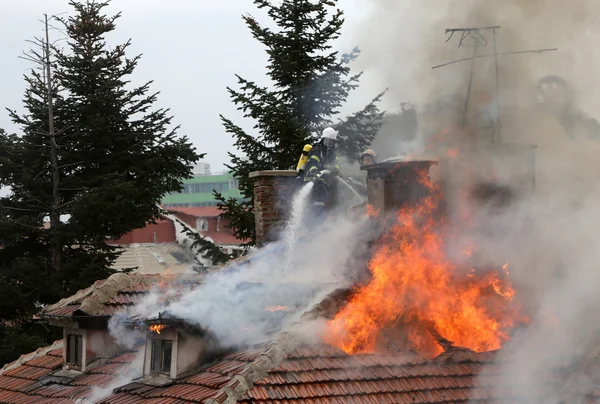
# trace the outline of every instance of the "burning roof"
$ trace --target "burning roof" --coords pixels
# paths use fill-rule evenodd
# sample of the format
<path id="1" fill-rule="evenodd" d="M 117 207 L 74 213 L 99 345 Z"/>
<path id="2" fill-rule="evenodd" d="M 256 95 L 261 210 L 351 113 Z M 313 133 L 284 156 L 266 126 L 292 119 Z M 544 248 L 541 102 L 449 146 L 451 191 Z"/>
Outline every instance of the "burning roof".
<path id="1" fill-rule="evenodd" d="M 440 213 L 443 198 L 439 186 L 429 179 L 429 164 L 414 163 L 379 164 L 377 170 L 387 169 L 386 182 L 398 182 L 405 195 L 414 195 L 413 199 L 393 198 L 398 210 L 375 251 L 369 265 L 372 278 L 366 286 L 359 288 L 350 301 L 329 324 L 325 340 L 349 353 L 364 353 L 375 352 L 382 341 L 397 346 L 399 350 L 413 349 L 430 358 L 440 354 L 447 347 L 456 345 L 482 352 L 498 349 L 509 338 L 508 333 L 520 320 L 519 306 L 511 302 L 514 294 L 509 277 L 508 265 L 498 268 L 461 268 L 450 259 L 446 251 L 446 241 L 452 238 L 454 229 Z M 389 179 L 401 166 L 408 172 L 399 178 Z M 463 252 L 467 259 L 473 254 L 470 248 Z"/>

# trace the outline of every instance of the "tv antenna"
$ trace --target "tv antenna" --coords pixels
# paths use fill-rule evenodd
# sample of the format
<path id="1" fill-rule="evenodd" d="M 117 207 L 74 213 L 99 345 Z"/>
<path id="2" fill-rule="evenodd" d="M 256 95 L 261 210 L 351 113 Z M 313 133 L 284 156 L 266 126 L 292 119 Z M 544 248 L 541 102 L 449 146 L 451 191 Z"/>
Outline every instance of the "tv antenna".
<path id="1" fill-rule="evenodd" d="M 521 54 L 550 52 L 558 50 L 558 48 L 552 48 L 529 50 L 502 52 L 498 52 L 497 45 L 497 30 L 502 28 L 499 26 L 487 26 L 489 27 L 466 28 L 456 28 L 446 29 L 445 32 L 448 37 L 445 42 L 449 42 L 456 33 L 460 33 L 460 37 L 458 47 L 473 47 L 473 57 L 463 58 L 431 67 L 435 69 L 462 62 L 471 61 L 469 78 L 466 97 L 463 114 L 463 127 L 466 126 L 468 108 L 471 94 L 475 59 L 494 57 L 495 69 L 496 90 L 495 95 L 497 112 L 496 123 L 490 116 L 492 133 L 491 140 L 492 143 L 499 142 L 501 135 L 500 112 L 500 99 L 498 67 L 498 57 L 503 56 Z M 488 35 L 491 30 L 493 49 L 493 53 L 478 54 L 479 48 L 486 48 L 489 44 L 488 38 L 484 35 Z"/>

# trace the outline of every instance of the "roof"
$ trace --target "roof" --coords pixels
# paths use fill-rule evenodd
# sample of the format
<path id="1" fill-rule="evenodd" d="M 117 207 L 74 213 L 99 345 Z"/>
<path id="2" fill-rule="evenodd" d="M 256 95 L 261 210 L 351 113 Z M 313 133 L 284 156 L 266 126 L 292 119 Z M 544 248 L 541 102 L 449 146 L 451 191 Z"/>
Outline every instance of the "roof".
<path id="1" fill-rule="evenodd" d="M 91 396 L 93 387 L 111 387 L 112 393 L 97 402 L 108 404 L 170 404 L 201 403 L 218 404 L 234 402 L 275 404 L 294 403 L 314 404 L 321 403 L 462 403 L 532 402 L 518 386 L 503 384 L 503 367 L 497 352 L 476 353 L 468 349 L 453 347 L 435 359 L 427 360 L 411 352 L 348 355 L 344 351 L 322 343 L 307 344 L 295 339 L 294 334 L 282 333 L 271 343 L 227 354 L 166 386 L 159 387 L 133 382 L 114 388 L 136 356 L 137 352 L 128 352 L 117 356 L 79 376 L 67 379 L 50 375 L 62 367 L 62 341 L 18 359 L 0 370 L 0 403 L 73 403 L 78 399 Z M 587 364 L 567 378 L 563 385 L 548 385 L 549 391 L 566 391 L 574 397 L 582 397 L 580 391 L 585 391 L 590 402 L 600 402 L 600 390 L 578 381 L 588 380 L 587 369 L 596 369 L 600 356 L 595 354 L 590 356 Z M 302 329 L 304 322 L 320 318 L 331 318 L 351 295 L 351 290 L 338 289 L 302 316 L 297 326 Z M 123 285 L 109 301 L 119 300 L 122 307 L 132 304 L 124 296 L 148 293 L 147 277 L 129 274 L 129 282 L 120 276 L 107 283 Z M 51 312 L 70 306 L 93 307 L 95 303 L 85 303 L 95 295 L 108 295 L 117 288 L 97 282 L 94 287 L 45 310 Z M 200 276 L 193 279 L 175 276 L 169 282 L 199 282 Z M 565 402 L 578 402 L 574 398 Z"/>
<path id="2" fill-rule="evenodd" d="M 500 368 L 494 361 L 497 353 L 491 352 L 478 354 L 467 350 L 444 354 L 433 360 L 427 361 L 414 354 L 379 355 L 367 354 L 351 356 L 336 348 L 326 345 L 297 345 L 284 337 L 276 343 L 263 347 L 225 355 L 191 375 L 182 378 L 169 386 L 159 387 L 133 382 L 114 390 L 112 394 L 98 402 L 108 404 L 145 404 L 222 403 L 226 402 L 255 403 L 421 403 L 477 402 L 482 403 L 523 401 L 524 396 L 515 397 L 513 390 L 501 385 Z M 20 364 L 7 365 L 0 373 L 0 402 L 15 403 L 71 403 L 91 395 L 93 386 L 104 387 L 112 383 L 135 358 L 136 353 L 125 353 L 71 380 L 53 380 L 47 377 L 62 366 L 62 343 L 58 342 L 35 355 L 20 360 Z"/>
<path id="3" fill-rule="evenodd" d="M 192 216 L 201 218 L 206 217 L 218 217 L 222 212 L 218 207 L 214 206 L 208 206 L 204 207 L 170 207 L 165 209 L 170 211 L 177 212 Z"/>
<path id="4" fill-rule="evenodd" d="M 123 246 L 119 248 L 121 253 L 110 268 L 120 271 L 135 267 L 134 272 L 145 274 L 159 274 L 167 271 L 170 273 L 192 273 L 190 268 L 195 264 L 187 251 L 182 247 L 175 243 L 162 243 L 164 244 L 144 245 L 135 245 Z"/>
<path id="5" fill-rule="evenodd" d="M 215 244 L 220 246 L 227 245 L 233 245 L 238 246 L 243 244 L 247 242 L 246 240 L 239 239 L 235 237 L 230 229 L 225 228 L 220 231 L 201 231 L 201 234 L 212 239 Z"/>
<path id="6" fill-rule="evenodd" d="M 49 376 L 54 372 L 62 368 L 63 352 L 63 341 L 57 341 L 52 346 L 40 349 L 32 354 L 22 356 L 18 361 L 4 366 L 0 372 L 0 403 L 45 404 L 53 404 L 74 403 L 77 399 L 86 397 L 92 393 L 92 388 L 106 386 L 120 377 L 118 372 L 135 358 L 135 353 L 125 353 L 108 360 L 104 365 L 97 367 L 74 379 L 58 378 L 50 379 Z"/>
<path id="7" fill-rule="evenodd" d="M 98 281 L 88 288 L 78 291 L 75 295 L 61 300 L 56 304 L 45 307 L 41 313 L 41 317 L 70 317 L 74 315 L 103 316 L 110 316 L 122 311 L 128 307 L 140 303 L 143 299 L 160 281 L 171 289 L 180 289 L 199 286 L 204 275 L 196 274 L 133 274 L 115 273 L 105 280 Z"/>

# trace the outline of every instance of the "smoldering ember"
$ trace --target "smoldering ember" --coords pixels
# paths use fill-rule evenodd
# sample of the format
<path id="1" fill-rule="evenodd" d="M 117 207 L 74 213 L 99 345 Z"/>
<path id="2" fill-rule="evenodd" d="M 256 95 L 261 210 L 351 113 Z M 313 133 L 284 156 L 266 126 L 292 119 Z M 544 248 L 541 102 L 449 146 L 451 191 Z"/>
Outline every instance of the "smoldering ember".
<path id="1" fill-rule="evenodd" d="M 256 247 L 245 248 L 229 229 L 240 222 L 210 206 L 160 206 L 160 218 L 107 243 L 127 247 L 137 270 L 127 271 L 128 261 L 109 277 L 41 309 L 35 317 L 40 326 L 62 330 L 63 337 L 0 368 L 0 403 L 78 404 L 289 403 L 600 403 L 600 323 L 595 316 L 599 307 L 596 233 L 599 225 L 597 172 L 600 125 L 582 111 L 588 106 L 580 83 L 573 83 L 553 72 L 539 76 L 533 67 L 561 59 L 561 48 L 542 39 L 522 41 L 514 25 L 470 24 L 440 29 L 459 48 L 469 48 L 468 56 L 431 63 L 413 81 L 423 78 L 423 99 L 400 115 L 388 117 L 367 151 L 347 167 L 365 178 L 364 182 L 342 176 L 336 158 L 328 160 L 327 145 L 343 144 L 344 125 L 319 127 L 320 141 L 295 154 L 300 157 L 297 169 L 258 169 L 234 180 L 251 184 L 252 205 L 236 205 L 242 218 L 252 215 Z M 510 22 L 504 7 L 510 2 L 522 20 L 544 10 L 512 0 L 494 5 L 477 0 L 463 13 L 477 22 L 495 15 L 503 24 Z M 387 0 L 373 2 L 384 27 L 394 33 L 398 22 L 383 17 L 396 6 Z M 227 263 L 220 265 L 203 247 L 214 243 L 212 254 L 227 255 Z M 404 136 L 409 113 L 415 120 L 413 136 Z M 415 8 L 440 24 L 430 5 Z M 423 61 L 437 52 L 419 48 Z M 551 10 L 564 10 L 557 0 L 549 0 Z M 527 58 L 532 62 L 506 62 L 509 57 Z M 398 67 L 396 62 L 384 76 L 392 77 Z M 460 73 L 443 71 L 461 64 Z"/>

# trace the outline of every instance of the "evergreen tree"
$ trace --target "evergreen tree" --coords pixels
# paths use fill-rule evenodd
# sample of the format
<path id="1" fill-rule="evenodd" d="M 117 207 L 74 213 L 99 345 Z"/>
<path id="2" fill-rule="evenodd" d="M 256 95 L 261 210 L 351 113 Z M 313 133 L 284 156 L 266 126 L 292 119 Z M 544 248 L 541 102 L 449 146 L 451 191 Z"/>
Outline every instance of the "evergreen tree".
<path id="1" fill-rule="evenodd" d="M 376 105 L 383 93 L 379 95 L 360 111 L 334 123 L 340 107 L 346 100 L 350 92 L 357 87 L 361 74 L 351 75 L 349 65 L 359 54 L 358 48 L 343 56 L 331 50 L 332 42 L 339 37 L 344 20 L 343 15 L 332 0 L 283 0 L 279 2 L 264 0 L 253 0 L 258 9 L 265 9 L 277 27 L 276 31 L 261 25 L 251 15 L 243 17 L 253 36 L 265 46 L 268 56 L 268 75 L 273 84 L 268 87 L 262 87 L 237 75 L 239 90 L 228 88 L 232 100 L 245 117 L 255 120 L 254 133 L 248 133 L 225 117 L 221 117 L 226 131 L 234 136 L 236 148 L 241 151 L 242 157 L 229 152 L 231 164 L 227 166 L 239 180 L 240 189 L 246 200 L 239 202 L 233 199 L 226 200 L 219 194 L 214 192 L 224 217 L 230 219 L 232 228 L 238 238 L 250 239 L 250 244 L 255 242 L 253 207 L 253 189 L 248 174 L 254 170 L 287 169 L 294 167 L 304 144 L 316 142 L 325 126 L 335 125 L 340 134 L 339 151 L 351 159 L 359 157 L 360 152 L 370 144 L 377 132 L 383 115 Z"/>
<path id="2" fill-rule="evenodd" d="M 0 199 L 0 344 L 0 363 L 13 359 L 21 350 L 30 351 L 48 336 L 43 327 L 32 323 L 32 317 L 42 305 L 54 302 L 111 275 L 110 265 L 118 257 L 115 249 L 104 243 L 107 238 L 115 239 L 159 217 L 162 195 L 181 190 L 181 180 L 191 176 L 191 167 L 200 158 L 186 137 L 178 138 L 167 110 L 154 108 L 158 93 L 150 93 L 150 83 L 133 88 L 128 81 L 141 57 L 125 57 L 129 42 L 111 49 L 106 43 L 105 36 L 114 30 L 118 15 L 110 17 L 102 13 L 108 2 L 71 1 L 75 15 L 63 21 L 68 37 L 68 46 L 63 50 L 49 48 L 47 39 L 37 40 L 43 47 L 34 60 L 43 67 L 42 71 L 33 70 L 26 78 L 27 87 L 24 98 L 25 114 L 10 111 L 12 120 L 22 128 L 23 135 L 10 135 L 0 131 L 0 186 L 10 186 L 11 194 Z M 29 337 L 15 342 L 15 334 Z"/>

